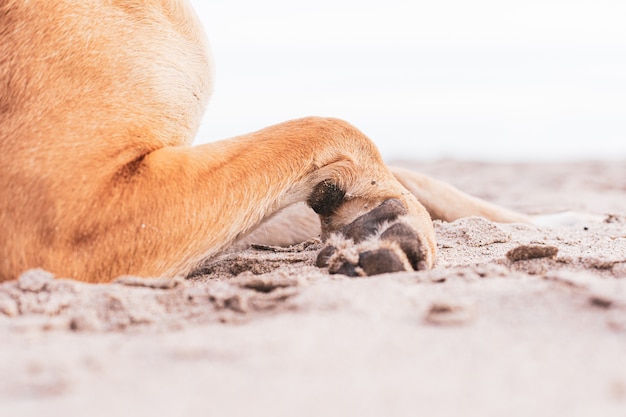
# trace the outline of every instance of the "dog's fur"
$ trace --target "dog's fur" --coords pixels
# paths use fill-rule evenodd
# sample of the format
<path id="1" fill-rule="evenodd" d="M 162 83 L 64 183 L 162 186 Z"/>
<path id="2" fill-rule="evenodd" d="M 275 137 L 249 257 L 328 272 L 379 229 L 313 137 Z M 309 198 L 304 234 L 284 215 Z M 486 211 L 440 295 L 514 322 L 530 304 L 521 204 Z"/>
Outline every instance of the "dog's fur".
<path id="1" fill-rule="evenodd" d="M 187 274 L 204 259 L 216 255 L 281 210 L 298 202 L 309 201 L 320 185 L 329 184 L 342 192 L 340 204 L 317 201 L 324 237 L 391 198 L 400 200 L 409 212 L 404 221 L 413 229 L 420 245 L 421 266 L 432 267 L 436 249 L 431 217 L 449 220 L 468 215 L 481 215 L 497 221 L 528 221 L 526 217 L 480 201 L 422 175 L 386 167 L 373 143 L 354 127 L 341 120 L 321 118 L 294 120 L 230 140 L 190 147 L 211 91 L 211 67 L 206 42 L 199 21 L 185 0 L 0 0 L 0 281 L 14 278 L 29 268 L 42 267 L 60 276 L 95 282 L 109 281 L 120 275 L 170 276 Z M 319 226 L 297 221 L 310 217 L 311 210 L 288 209 L 281 218 L 298 230 L 293 236 L 278 235 L 280 216 L 266 224 L 281 244 L 311 236 Z"/>

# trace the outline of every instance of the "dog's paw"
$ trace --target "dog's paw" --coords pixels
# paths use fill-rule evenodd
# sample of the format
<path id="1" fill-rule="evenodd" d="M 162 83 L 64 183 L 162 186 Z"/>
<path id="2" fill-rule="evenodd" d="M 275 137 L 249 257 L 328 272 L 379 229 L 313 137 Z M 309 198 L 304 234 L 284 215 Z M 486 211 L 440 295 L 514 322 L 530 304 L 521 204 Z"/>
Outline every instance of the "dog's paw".
<path id="1" fill-rule="evenodd" d="M 316 263 L 318 267 L 328 267 L 330 274 L 342 274 L 350 276 L 367 276 L 393 272 L 428 269 L 426 250 L 407 213 L 406 207 L 398 199 L 388 199 L 371 211 L 361 216 L 329 237 L 326 242 L 327 246 L 322 249 L 318 255 Z"/>

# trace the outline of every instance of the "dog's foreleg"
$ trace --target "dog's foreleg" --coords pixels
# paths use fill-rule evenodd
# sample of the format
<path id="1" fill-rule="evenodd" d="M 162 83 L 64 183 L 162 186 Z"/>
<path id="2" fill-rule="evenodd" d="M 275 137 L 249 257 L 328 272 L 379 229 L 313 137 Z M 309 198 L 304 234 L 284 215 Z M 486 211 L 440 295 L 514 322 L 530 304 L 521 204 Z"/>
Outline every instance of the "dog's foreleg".
<path id="1" fill-rule="evenodd" d="M 169 276 L 186 274 L 204 259 L 216 255 L 278 211 L 300 202 L 305 202 L 314 209 L 322 220 L 322 235 L 327 236 L 390 199 L 396 199 L 404 211 L 426 267 L 432 265 L 435 250 L 434 233 L 428 213 L 397 181 L 385 165 L 373 143 L 359 131 L 347 123 L 335 119 L 307 118 L 284 123 L 241 137 L 194 147 L 184 146 L 165 147 L 152 152 L 133 165 L 132 170 L 111 184 L 107 199 L 101 199 L 97 206 L 74 216 L 77 230 L 59 228 L 66 236 L 57 236 L 68 243 L 62 247 L 68 253 L 51 252 L 42 266 L 60 275 L 91 281 L 106 281 L 124 274 L 143 276 Z"/>
<path id="2" fill-rule="evenodd" d="M 391 168 L 393 173 L 400 183 L 404 185 L 421 203 L 428 211 L 432 218 L 450 222 L 463 217 L 474 216 L 479 216 L 495 222 L 510 223 L 518 222 L 525 223 L 532 223 L 531 217 L 488 202 L 467 194 L 448 184 L 410 170 L 401 168 Z"/>

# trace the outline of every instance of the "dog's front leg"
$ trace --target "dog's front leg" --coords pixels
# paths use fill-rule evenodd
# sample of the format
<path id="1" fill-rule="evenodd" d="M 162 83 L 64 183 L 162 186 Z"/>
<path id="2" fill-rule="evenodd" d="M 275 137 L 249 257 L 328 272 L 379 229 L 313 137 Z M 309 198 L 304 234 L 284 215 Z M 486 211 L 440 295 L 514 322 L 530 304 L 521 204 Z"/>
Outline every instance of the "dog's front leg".
<path id="1" fill-rule="evenodd" d="M 386 234 L 386 240 L 400 242 L 397 246 L 401 251 L 407 238 L 413 240 L 409 262 L 415 268 L 432 266 L 435 251 L 434 234 L 428 213 L 406 189 L 399 184 L 384 164 L 376 148 L 369 139 L 349 124 L 335 119 L 307 118 L 284 123 L 255 133 L 220 142 L 194 147 L 166 147 L 148 154 L 134 170 L 134 176 L 118 189 L 115 228 L 100 224 L 97 230 L 106 230 L 82 271 L 75 264 L 74 276 L 88 280 L 107 280 L 122 274 L 134 274 L 142 276 L 166 276 L 186 274 L 201 261 L 218 253 L 278 210 L 300 201 L 306 201 L 321 217 L 323 238 L 339 235 L 352 241 L 361 241 L 373 235 Z M 137 231 L 133 239 L 125 239 L 123 235 L 128 228 Z M 380 207 L 393 198 L 392 208 L 381 211 Z M 404 226 L 388 227 L 401 218 Z M 104 216 L 104 222 L 113 216 Z"/>

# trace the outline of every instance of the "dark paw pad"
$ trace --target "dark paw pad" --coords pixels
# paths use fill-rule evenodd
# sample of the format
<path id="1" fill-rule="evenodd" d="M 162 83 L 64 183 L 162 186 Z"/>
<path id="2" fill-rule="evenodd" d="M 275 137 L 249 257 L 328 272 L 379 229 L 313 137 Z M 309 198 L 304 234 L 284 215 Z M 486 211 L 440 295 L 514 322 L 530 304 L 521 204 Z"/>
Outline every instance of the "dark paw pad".
<path id="1" fill-rule="evenodd" d="M 333 246 L 326 246 L 319 252 L 316 261 L 316 266 L 319 267 L 325 267 L 329 265 L 329 261 L 334 254 L 336 253 L 337 249 Z"/>
<path id="2" fill-rule="evenodd" d="M 351 223 L 341 228 L 339 232 L 348 239 L 352 239 L 354 243 L 359 243 L 376 233 L 384 222 L 391 222 L 397 219 L 399 216 L 407 214 L 407 210 L 403 204 L 398 199 L 390 199 L 385 201 L 373 210 L 359 217 Z"/>
<path id="3" fill-rule="evenodd" d="M 389 241 L 397 243 L 402 251 L 406 254 L 408 260 L 414 270 L 425 269 L 420 264 L 424 257 L 417 232 L 407 225 L 403 223 L 396 223 L 390 227 L 380 235 L 380 239 L 384 241 Z"/>
<path id="4" fill-rule="evenodd" d="M 362 276 L 368 276 L 394 272 L 399 272 L 407 270 L 406 264 L 396 250 L 388 248 L 380 248 L 364 251 L 358 254 L 358 261 L 354 263 L 344 259 L 340 262 L 333 262 L 329 269 L 330 274 L 340 274 L 353 277 Z"/>
<path id="5" fill-rule="evenodd" d="M 367 276 L 386 273 L 406 271 L 405 265 L 395 251 L 385 248 L 362 252 L 359 256 L 359 266 Z"/>

